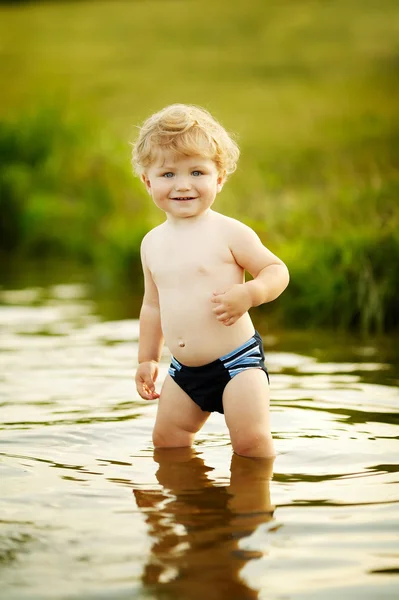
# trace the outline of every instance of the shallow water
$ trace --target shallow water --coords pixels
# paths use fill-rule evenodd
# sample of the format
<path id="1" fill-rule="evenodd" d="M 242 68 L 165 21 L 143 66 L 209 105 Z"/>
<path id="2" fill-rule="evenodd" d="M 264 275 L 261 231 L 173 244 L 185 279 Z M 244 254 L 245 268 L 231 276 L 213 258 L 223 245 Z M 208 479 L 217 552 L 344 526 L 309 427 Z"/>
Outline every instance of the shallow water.
<path id="1" fill-rule="evenodd" d="M 151 444 L 151 430 L 157 405 L 139 400 L 132 379 L 137 350 L 138 323 L 134 320 L 104 321 L 82 285 L 1 291 L 0 317 L 2 370 L 0 407 L 1 435 L 0 597 L 6 599 L 124 599 L 137 598 L 184 599 L 270 599 L 395 598 L 399 596 L 398 499 L 398 366 L 395 340 L 366 344 L 330 335 L 264 336 L 268 366 L 272 377 L 272 424 L 278 455 L 274 463 L 233 457 L 222 415 L 213 415 L 198 436 L 194 450 L 155 452 Z M 165 376 L 169 359 L 165 351 L 160 380 Z"/>

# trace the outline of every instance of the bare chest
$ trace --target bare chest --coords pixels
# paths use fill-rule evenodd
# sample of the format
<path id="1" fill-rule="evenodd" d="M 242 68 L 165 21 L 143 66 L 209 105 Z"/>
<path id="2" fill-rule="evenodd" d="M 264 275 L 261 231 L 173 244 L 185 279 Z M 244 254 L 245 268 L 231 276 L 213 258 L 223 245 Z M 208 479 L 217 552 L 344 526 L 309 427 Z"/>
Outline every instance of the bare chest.
<path id="1" fill-rule="evenodd" d="M 181 285 L 187 287 L 209 279 L 219 278 L 222 273 L 238 267 L 228 246 L 220 241 L 206 238 L 195 238 L 182 241 L 174 240 L 168 240 L 158 246 L 157 252 L 152 252 L 149 266 L 156 285 L 160 288 Z"/>

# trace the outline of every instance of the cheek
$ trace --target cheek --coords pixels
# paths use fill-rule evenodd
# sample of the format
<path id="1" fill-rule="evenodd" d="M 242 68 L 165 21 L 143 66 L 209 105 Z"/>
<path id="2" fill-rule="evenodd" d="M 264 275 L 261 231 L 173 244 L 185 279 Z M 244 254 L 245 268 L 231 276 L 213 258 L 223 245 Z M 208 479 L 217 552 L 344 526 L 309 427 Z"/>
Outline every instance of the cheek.
<path id="1" fill-rule="evenodd" d="M 216 186 L 215 186 L 214 182 L 213 182 L 209 180 L 204 180 L 200 182 L 199 181 L 197 187 L 204 191 L 205 192 L 209 192 L 214 190 Z"/>
<path id="2" fill-rule="evenodd" d="M 168 192 L 168 191 L 170 187 L 167 182 L 163 181 L 161 181 L 155 183 L 152 188 L 153 192 L 157 195 L 162 195 Z"/>

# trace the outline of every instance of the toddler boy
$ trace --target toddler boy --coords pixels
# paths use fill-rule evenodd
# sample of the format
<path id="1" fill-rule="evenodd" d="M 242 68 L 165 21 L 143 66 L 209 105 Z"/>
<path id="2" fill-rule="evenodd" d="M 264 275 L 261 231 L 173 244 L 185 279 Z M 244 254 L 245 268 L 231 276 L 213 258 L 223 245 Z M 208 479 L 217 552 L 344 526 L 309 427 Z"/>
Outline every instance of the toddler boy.
<path id="1" fill-rule="evenodd" d="M 133 163 L 154 202 L 166 215 L 166 220 L 147 234 L 142 241 L 141 254 L 145 284 L 145 291 L 140 315 L 139 364 L 135 378 L 138 393 L 145 400 L 159 399 L 153 435 L 155 447 L 178 447 L 191 446 L 195 435 L 213 410 L 224 414 L 234 451 L 240 455 L 254 457 L 269 457 L 274 455 L 269 418 L 269 387 L 261 338 L 255 330 L 248 312 L 250 308 L 276 299 L 288 285 L 289 275 L 285 264 L 267 249 L 253 230 L 242 223 L 212 210 L 213 203 L 229 175 L 235 170 L 240 150 L 223 127 L 205 110 L 194 106 L 174 104 L 149 117 L 143 125 L 133 150 Z M 154 388 L 164 340 L 172 354 L 172 362 L 159 395 Z M 253 280 L 245 282 L 245 270 L 252 274 Z"/>

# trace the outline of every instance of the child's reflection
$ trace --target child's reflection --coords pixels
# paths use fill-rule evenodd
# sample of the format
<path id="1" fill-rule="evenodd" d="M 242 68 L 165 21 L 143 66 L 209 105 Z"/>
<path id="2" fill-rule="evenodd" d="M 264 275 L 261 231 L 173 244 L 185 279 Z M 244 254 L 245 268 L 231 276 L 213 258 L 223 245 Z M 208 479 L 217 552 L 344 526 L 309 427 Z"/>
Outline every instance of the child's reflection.
<path id="1" fill-rule="evenodd" d="M 260 552 L 247 551 L 239 548 L 239 540 L 250 535 L 261 524 L 272 519 L 273 509 L 270 500 L 270 481 L 272 477 L 273 459 L 252 459 L 233 455 L 231 465 L 231 478 L 229 486 L 219 486 L 208 479 L 207 474 L 211 470 L 191 448 L 174 449 L 155 449 L 154 460 L 160 465 L 156 475 L 163 489 L 159 491 L 151 490 L 134 490 L 137 505 L 145 511 L 150 535 L 155 539 L 143 576 L 143 584 L 155 597 L 188 600 L 212 600 L 217 599 L 242 600 L 258 598 L 258 593 L 241 580 L 240 571 L 249 560 L 263 556 Z"/>

